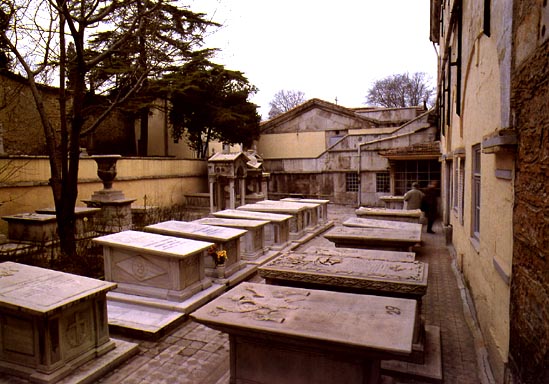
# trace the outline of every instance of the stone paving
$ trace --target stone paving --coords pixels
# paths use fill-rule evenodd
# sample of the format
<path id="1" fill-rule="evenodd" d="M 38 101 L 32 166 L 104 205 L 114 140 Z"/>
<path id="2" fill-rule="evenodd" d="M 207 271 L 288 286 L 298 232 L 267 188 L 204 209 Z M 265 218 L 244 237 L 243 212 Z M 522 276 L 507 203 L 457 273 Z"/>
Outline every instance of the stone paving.
<path id="1" fill-rule="evenodd" d="M 422 308 L 427 324 L 439 326 L 441 331 L 442 357 L 444 383 L 459 384 L 490 383 L 490 374 L 478 366 L 484 367 L 483 360 L 476 356 L 482 356 L 481 340 L 473 336 L 478 334 L 475 328 L 473 318 L 469 311 L 464 288 L 452 267 L 453 261 L 447 248 L 438 222 L 434 228 L 436 234 L 423 233 L 424 244 L 416 250 L 417 259 L 429 263 L 429 284 Z M 227 335 L 192 321 L 188 320 L 172 332 L 155 342 L 135 340 L 114 335 L 115 337 L 139 343 L 140 352 L 128 361 L 103 377 L 97 383 L 108 384 L 147 384 L 152 383 L 229 384 L 229 341 Z M 337 225 L 346 219 L 354 216 L 354 208 L 329 205 L 329 217 Z M 333 247 L 333 243 L 325 239 L 321 235 L 302 245 L 297 250 L 303 250 L 310 246 Z M 423 381 L 408 379 L 395 379 L 396 384 L 422 384 Z M 0 379 L 0 383 L 18 384 L 26 382 L 19 379 Z M 260 278 L 256 276 L 251 279 L 259 282 Z"/>

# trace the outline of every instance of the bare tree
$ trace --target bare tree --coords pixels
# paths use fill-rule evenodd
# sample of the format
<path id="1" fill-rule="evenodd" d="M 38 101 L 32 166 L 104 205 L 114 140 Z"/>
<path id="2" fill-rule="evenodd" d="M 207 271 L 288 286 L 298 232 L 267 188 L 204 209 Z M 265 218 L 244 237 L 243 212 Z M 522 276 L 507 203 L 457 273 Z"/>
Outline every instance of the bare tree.
<path id="1" fill-rule="evenodd" d="M 434 88 L 430 86 L 427 74 L 422 72 L 418 72 L 410 75 L 408 73 L 392 75 L 380 80 L 375 81 L 372 87 L 370 88 L 366 97 L 368 103 L 389 108 L 417 106 L 421 105 L 432 106 L 431 100 L 434 93 Z"/>
<path id="2" fill-rule="evenodd" d="M 175 62 L 178 58 L 170 48 L 174 45 L 172 39 L 164 35 L 155 39 L 150 38 L 150 22 L 162 18 L 159 13 L 168 2 L 163 0 L 51 0 L 14 0 L 0 2 L 0 47 L 10 52 L 17 62 L 15 68 L 24 73 L 39 113 L 45 136 L 51 171 L 50 183 L 56 210 L 59 237 L 62 254 L 67 257 L 76 256 L 75 223 L 74 209 L 77 197 L 80 139 L 84 132 L 90 132 L 98 126 L 116 106 L 123 102 L 142 87 L 144 81 L 158 66 L 155 57 L 126 69 L 126 86 L 123 92 L 106 92 L 111 96 L 110 103 L 96 119 L 87 121 L 86 96 L 95 89 L 90 76 L 93 70 L 120 52 L 137 36 L 148 36 L 150 45 L 170 56 L 169 63 Z M 59 81 L 59 114 L 54 118 L 46 109 L 43 98 L 37 86 L 37 81 L 44 81 L 57 77 Z M 186 26 L 188 35 L 204 26 L 195 18 L 189 21 L 188 15 L 184 13 L 173 17 L 170 21 L 176 26 Z M 99 32 L 113 37 L 103 45 L 90 50 L 88 40 Z M 69 89 L 66 84 L 69 78 Z"/>
<path id="3" fill-rule="evenodd" d="M 305 101 L 305 95 L 302 91 L 286 90 L 280 90 L 274 95 L 273 99 L 269 104 L 271 108 L 268 115 L 269 119 L 271 119 L 297 106 Z"/>

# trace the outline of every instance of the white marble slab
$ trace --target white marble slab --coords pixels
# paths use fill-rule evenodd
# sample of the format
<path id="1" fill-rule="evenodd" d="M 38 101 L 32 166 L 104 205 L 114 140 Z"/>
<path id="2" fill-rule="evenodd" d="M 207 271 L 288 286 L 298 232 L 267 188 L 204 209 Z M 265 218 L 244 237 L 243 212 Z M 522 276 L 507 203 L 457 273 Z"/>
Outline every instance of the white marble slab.
<path id="1" fill-rule="evenodd" d="M 222 265 L 216 263 L 214 259 L 215 253 L 211 255 L 206 254 L 204 258 L 205 272 L 207 276 L 212 278 L 215 282 L 227 284 L 231 286 L 244 279 L 244 278 L 255 271 L 251 268 L 247 268 L 245 262 L 241 259 L 240 244 L 240 239 L 248 232 L 245 230 L 200 224 L 193 222 L 177 221 L 173 220 L 146 226 L 144 230 L 170 236 L 210 241 L 215 243 L 215 252 L 225 251 L 226 255 L 226 260 Z"/>
<path id="2" fill-rule="evenodd" d="M 410 210 L 399 209 L 381 208 L 359 207 L 355 212 L 358 217 L 361 217 L 375 219 L 386 220 L 405 221 L 415 223 L 420 223 L 422 216 L 422 212 L 420 209 Z"/>
<path id="3" fill-rule="evenodd" d="M 51 314 L 73 304 L 74 302 L 94 295 L 103 294 L 116 288 L 116 284 L 114 283 L 32 266 L 11 262 L 0 263 L 0 306 L 35 315 L 46 315 Z"/>
<path id="4" fill-rule="evenodd" d="M 279 213 L 292 215 L 289 224 L 289 234 L 290 240 L 297 240 L 304 236 L 305 214 L 307 208 L 303 206 L 287 205 L 292 203 L 281 204 L 283 203 L 276 204 L 271 201 L 264 201 L 253 204 L 246 204 L 238 207 L 236 210 L 272 213 L 280 214 Z"/>
<path id="5" fill-rule="evenodd" d="M 205 274 L 205 250 L 211 247 L 213 243 L 137 231 L 126 231 L 93 239 L 103 246 L 105 276 L 106 280 L 118 283 L 117 292 L 180 302 L 201 291 L 211 286 L 212 282 Z"/>
<path id="6" fill-rule="evenodd" d="M 381 228 L 406 231 L 419 232 L 421 233 L 422 229 L 422 225 L 417 223 L 406 222 L 389 220 L 380 220 L 354 217 L 350 217 L 342 223 L 345 226 L 355 227 L 376 228 Z"/>
<path id="7" fill-rule="evenodd" d="M 359 248 L 408 251 L 413 246 L 421 242 L 421 232 L 401 231 L 382 228 L 362 228 L 356 227 L 338 226 L 324 234 L 325 238 L 335 243 L 336 247 L 351 248 L 355 247 Z"/>
<path id="8" fill-rule="evenodd" d="M 146 231 L 181 237 L 186 235 L 194 239 L 215 242 L 224 242 L 238 238 L 246 233 L 245 230 L 200 224 L 195 222 L 190 222 L 172 220 L 150 225 L 145 227 Z"/>
<path id="9" fill-rule="evenodd" d="M 275 250 L 279 250 L 283 248 L 287 245 L 289 240 L 290 222 L 294 216 L 290 215 L 264 212 L 260 212 L 241 210 L 234 210 L 228 209 L 212 213 L 215 217 L 224 218 L 233 218 L 269 221 L 269 224 L 265 228 L 265 245 L 270 248 Z"/>
<path id="10" fill-rule="evenodd" d="M 255 220 L 263 220 L 271 222 L 280 223 L 285 222 L 291 219 L 292 217 L 291 215 L 283 214 L 279 214 L 264 212 L 249 211 L 239 210 L 227 209 L 220 211 L 215 212 L 211 213 L 216 217 L 231 218 L 237 218 Z"/>
<path id="11" fill-rule="evenodd" d="M 317 199 L 297 198 L 284 198 L 280 200 L 282 201 L 297 202 L 319 204 L 318 211 L 318 220 L 323 223 L 327 222 L 328 218 L 328 205 L 331 200 L 323 199 Z"/>
<path id="12" fill-rule="evenodd" d="M 415 321 L 416 301 L 404 299 L 294 288 L 261 284 L 243 283 L 194 312 L 191 317 L 196 321 L 229 334 L 231 349 L 230 382 L 275 383 L 297 383 L 308 382 L 319 384 L 342 382 L 352 384 L 380 384 L 380 359 L 410 355 L 412 351 L 412 341 Z"/>
<path id="13" fill-rule="evenodd" d="M 117 346 L 109 337 L 107 318 L 106 293 L 116 287 L 114 283 L 11 262 L 0 263 L 0 309 L 2 328 L 0 339 L 0 372 L 7 372 L 34 382 L 52 383 L 72 373 L 85 362 L 109 353 Z"/>
<path id="14" fill-rule="evenodd" d="M 260 333 L 277 337 L 296 337 L 329 343 L 365 351 L 384 353 L 407 354 L 411 353 L 416 304 L 415 300 L 305 289 L 244 282 L 191 314 L 191 317 L 197 321 L 229 333 L 243 333 L 247 334 Z"/>
<path id="15" fill-rule="evenodd" d="M 362 257 L 362 258 L 375 260 L 402 261 L 410 262 L 415 260 L 415 253 L 413 252 L 390 251 L 371 249 L 347 248 L 334 248 L 310 247 L 303 252 L 307 253 L 319 255 L 344 256 Z"/>
<path id="16" fill-rule="evenodd" d="M 251 261 L 255 260 L 265 252 L 265 226 L 271 223 L 269 221 L 244 219 L 235 219 L 211 217 L 195 220 L 194 222 L 201 224 L 225 227 L 243 229 L 247 231 L 241 239 L 241 248 L 242 258 L 247 261 Z"/>
<path id="17" fill-rule="evenodd" d="M 287 285 L 298 284 L 302 286 L 322 286 L 330 290 L 380 294 L 387 293 L 400 297 L 419 299 L 427 292 L 428 268 L 427 264 L 417 261 L 393 261 L 365 258 L 360 256 L 342 255 L 333 255 L 291 252 L 282 254 L 258 269 L 260 276 L 266 279 L 268 283 L 274 282 L 280 285 Z"/>
<path id="18" fill-rule="evenodd" d="M 152 233 L 131 230 L 117 233 L 96 238 L 94 241 L 104 246 L 110 246 L 128 250 L 141 252 L 145 250 L 150 254 L 164 255 L 177 258 L 184 258 L 188 255 L 205 250 L 213 244 L 210 242 L 168 236 Z"/>
<path id="19" fill-rule="evenodd" d="M 239 219 L 237 218 L 233 219 L 217 217 L 207 217 L 192 221 L 201 224 L 233 228 L 246 229 L 257 229 L 263 227 L 270 222 L 263 220 Z"/>
<path id="20" fill-rule="evenodd" d="M 109 326 L 114 329 L 121 328 L 123 333 L 130 329 L 137 335 L 145 335 L 146 338 L 155 337 L 159 330 L 166 330 L 170 329 L 175 325 L 184 320 L 185 313 L 168 310 L 151 306 L 147 306 L 110 300 L 108 304 Z"/>

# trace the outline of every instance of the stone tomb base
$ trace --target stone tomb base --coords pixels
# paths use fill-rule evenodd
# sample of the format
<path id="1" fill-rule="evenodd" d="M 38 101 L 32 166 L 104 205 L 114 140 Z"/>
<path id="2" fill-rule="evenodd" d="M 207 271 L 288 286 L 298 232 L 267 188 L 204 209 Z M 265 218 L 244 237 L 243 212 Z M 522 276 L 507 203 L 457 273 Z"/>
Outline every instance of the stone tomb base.
<path id="1" fill-rule="evenodd" d="M 117 343 L 109 338 L 106 307 L 106 293 L 117 285 L 111 283 L 56 271 L 9 262 L 0 264 L 0 321 L 2 328 L 0 343 L 0 371 L 32 381 L 42 383 L 54 383 L 76 372 L 80 366 L 101 356 L 105 356 L 100 366 L 112 366 L 123 361 L 136 352 L 137 345 L 131 343 L 125 344 L 124 350 L 116 351 Z M 99 369 L 97 375 L 107 371 Z"/>
<path id="2" fill-rule="evenodd" d="M 208 288 L 203 290 L 183 301 L 179 302 L 113 292 L 108 293 L 108 303 L 109 329 L 115 333 L 147 340 L 156 340 L 169 332 L 186 320 L 188 314 L 226 291 L 226 284 L 213 284 Z"/>
<path id="3" fill-rule="evenodd" d="M 440 327 L 431 325 L 425 325 L 424 348 L 424 357 L 423 364 L 419 364 L 397 360 L 386 360 L 381 362 L 381 367 L 382 373 L 395 377 L 410 378 L 422 380 L 435 383 L 443 383 L 443 373 L 442 368 Z"/>

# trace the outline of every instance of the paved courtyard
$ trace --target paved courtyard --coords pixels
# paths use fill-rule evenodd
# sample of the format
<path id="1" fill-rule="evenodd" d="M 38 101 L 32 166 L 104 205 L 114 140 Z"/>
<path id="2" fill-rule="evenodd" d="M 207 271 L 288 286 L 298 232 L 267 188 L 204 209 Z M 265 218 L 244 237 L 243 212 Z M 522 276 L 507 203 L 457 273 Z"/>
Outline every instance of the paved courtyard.
<path id="1" fill-rule="evenodd" d="M 470 312 L 468 308 L 465 291 L 452 266 L 452 259 L 445 244 L 445 240 L 438 223 L 434 226 L 435 234 L 423 233 L 424 245 L 416 250 L 417 260 L 423 261 L 429 264 L 428 294 L 424 297 L 422 310 L 427 325 L 440 326 L 444 383 L 455 384 L 490 383 L 489 376 L 484 374 L 484 360 L 478 358 L 482 353 L 481 343 Z M 139 343 L 139 353 L 113 371 L 109 372 L 97 382 L 104 384 L 143 384 L 150 383 L 229 384 L 229 341 L 227 335 L 192 321 L 188 320 L 171 332 L 156 342 L 135 340 L 114 335 L 115 337 Z M 354 216 L 354 208 L 341 206 L 329 205 L 329 218 L 337 225 L 347 218 Z M 303 250 L 311 246 L 334 247 L 332 243 L 319 235 L 296 250 Z M 397 378 L 392 382 L 403 384 L 419 384 L 425 381 Z M 5 379 L 0 379 L 0 383 L 18 384 L 26 382 L 18 379 Z M 251 279 L 257 282 L 262 280 L 256 276 Z"/>

